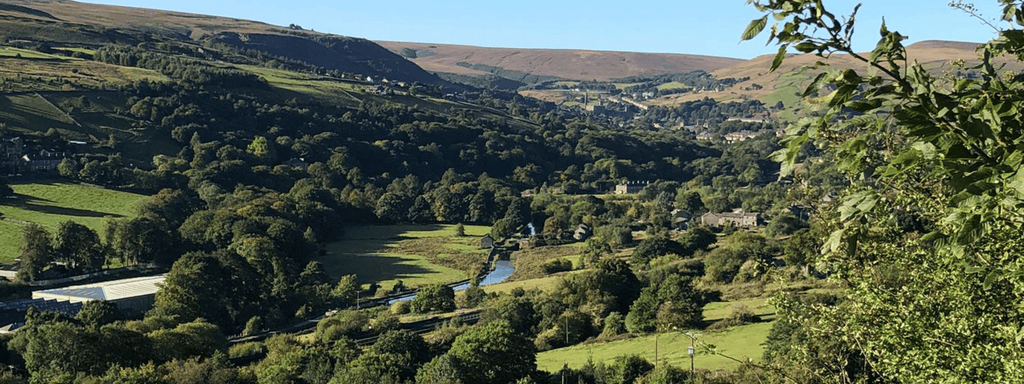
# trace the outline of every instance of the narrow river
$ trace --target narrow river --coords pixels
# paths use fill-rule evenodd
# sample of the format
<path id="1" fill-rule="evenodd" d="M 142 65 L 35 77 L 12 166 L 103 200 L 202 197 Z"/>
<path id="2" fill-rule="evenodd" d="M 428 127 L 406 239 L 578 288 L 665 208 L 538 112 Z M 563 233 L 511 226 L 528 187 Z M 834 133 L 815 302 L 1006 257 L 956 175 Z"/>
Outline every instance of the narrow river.
<path id="1" fill-rule="evenodd" d="M 513 274 L 515 270 L 509 259 L 498 259 L 495 263 L 495 268 L 484 277 L 480 282 L 480 286 L 485 286 L 497 284 L 503 282 Z M 470 285 L 469 282 L 452 287 L 454 291 L 459 291 L 467 289 Z M 409 296 L 389 301 L 389 304 L 399 301 L 407 301 L 411 300 L 416 296 Z"/>

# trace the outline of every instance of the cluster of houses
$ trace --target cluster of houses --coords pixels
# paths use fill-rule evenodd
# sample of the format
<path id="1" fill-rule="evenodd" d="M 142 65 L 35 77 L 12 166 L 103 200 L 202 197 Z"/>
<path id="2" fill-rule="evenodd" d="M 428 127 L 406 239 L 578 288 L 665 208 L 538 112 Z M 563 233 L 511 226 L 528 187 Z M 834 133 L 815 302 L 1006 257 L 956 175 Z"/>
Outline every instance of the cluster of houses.
<path id="1" fill-rule="evenodd" d="M 701 224 L 710 227 L 723 227 L 732 226 L 738 228 L 744 228 L 748 229 L 762 226 L 764 223 L 759 213 L 749 213 L 742 210 L 724 213 L 707 213 L 701 216 Z"/>
<path id="2" fill-rule="evenodd" d="M 741 130 L 741 131 L 729 133 L 722 136 L 709 132 L 701 132 L 696 134 L 696 139 L 703 141 L 717 141 L 720 137 L 727 143 L 732 144 L 752 139 L 760 135 L 767 133 L 773 133 L 778 136 L 783 132 L 780 130 L 775 131 L 765 130 L 760 130 L 756 131 L 748 130 Z"/>
<path id="3" fill-rule="evenodd" d="M 68 152 L 47 149 L 31 150 L 27 150 L 23 140 L 19 137 L 0 140 L 0 172 L 8 174 L 16 174 L 43 171 L 55 170 L 63 159 L 69 157 Z"/>
<path id="4" fill-rule="evenodd" d="M 738 228 L 751 229 L 766 225 L 760 213 L 748 213 L 740 209 L 733 212 L 717 213 L 706 213 L 699 218 L 699 224 L 710 227 L 718 228 L 730 226 Z M 650 185 L 649 181 L 631 181 L 616 185 L 615 194 L 637 194 Z M 693 219 L 690 213 L 677 209 L 672 212 L 672 221 L 673 227 L 678 229 L 683 230 L 690 226 Z M 802 211 L 799 213 L 793 213 L 799 217 L 806 217 L 806 212 Z"/>

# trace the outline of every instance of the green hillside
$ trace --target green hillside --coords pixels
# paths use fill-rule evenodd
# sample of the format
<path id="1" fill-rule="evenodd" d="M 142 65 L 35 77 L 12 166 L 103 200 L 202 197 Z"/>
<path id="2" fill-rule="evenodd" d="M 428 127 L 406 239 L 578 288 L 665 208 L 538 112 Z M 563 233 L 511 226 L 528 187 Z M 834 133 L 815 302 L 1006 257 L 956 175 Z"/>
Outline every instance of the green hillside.
<path id="1" fill-rule="evenodd" d="M 103 233 L 104 223 L 108 218 L 129 218 L 134 216 L 133 207 L 146 196 L 137 194 L 106 189 L 94 186 L 60 181 L 49 181 L 27 184 L 12 184 L 16 197 L 5 200 L 0 208 L 3 219 L 0 224 L 0 263 L 11 263 L 18 255 L 22 239 L 21 232 L 22 225 L 29 222 L 40 224 L 52 232 L 60 222 L 71 220 L 84 225 L 99 233 Z"/>

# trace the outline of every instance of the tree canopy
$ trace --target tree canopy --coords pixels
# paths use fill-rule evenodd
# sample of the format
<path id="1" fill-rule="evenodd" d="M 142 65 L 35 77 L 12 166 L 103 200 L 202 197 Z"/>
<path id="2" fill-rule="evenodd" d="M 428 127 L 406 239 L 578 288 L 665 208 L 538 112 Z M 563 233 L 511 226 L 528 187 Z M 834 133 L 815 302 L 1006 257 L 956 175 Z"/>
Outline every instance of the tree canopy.
<path id="1" fill-rule="evenodd" d="M 955 62 L 953 70 L 939 75 L 908 59 L 904 36 L 883 22 L 877 47 L 864 56 L 851 48 L 857 7 L 845 18 L 825 9 L 822 1 L 753 1 L 753 5 L 766 15 L 753 21 L 741 37 L 749 40 L 765 30 L 770 17 L 779 21 L 770 28 L 769 40 L 781 46 L 770 70 L 780 68 L 788 48 L 824 56 L 842 53 L 862 63 L 863 70 L 816 68 L 820 73 L 804 94 L 821 111 L 787 128 L 786 148 L 776 153 L 786 174 L 807 157 L 808 147 L 825 148 L 852 182 L 837 209 L 825 216 L 833 231 L 816 261 L 849 287 L 837 306 L 800 306 L 787 299 L 780 302 L 782 323 L 798 327 L 806 342 L 817 345 L 784 358 L 809 377 L 843 381 L 876 380 L 900 382 L 954 381 L 961 382 L 1015 382 L 1024 380 L 1024 367 L 1018 358 L 1024 312 L 1019 305 L 1024 279 L 1019 248 L 1024 207 L 1024 120 L 1019 112 L 1024 105 L 1024 80 L 1016 73 L 1002 70 L 998 60 L 1024 60 L 1024 3 L 1004 0 L 998 37 L 979 47 L 978 66 Z M 824 351 L 835 355 L 828 363 L 813 354 Z M 920 225 L 904 225 L 908 216 Z M 973 12 L 966 4 L 954 3 L 958 7 Z M 829 342 L 842 347 L 820 348 Z"/>

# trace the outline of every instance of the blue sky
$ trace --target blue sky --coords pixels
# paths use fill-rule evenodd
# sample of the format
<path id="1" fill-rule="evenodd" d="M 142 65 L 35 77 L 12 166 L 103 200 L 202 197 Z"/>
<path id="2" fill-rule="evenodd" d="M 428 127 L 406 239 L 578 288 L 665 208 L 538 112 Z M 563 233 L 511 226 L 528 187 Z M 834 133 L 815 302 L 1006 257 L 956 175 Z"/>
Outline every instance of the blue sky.
<path id="1" fill-rule="evenodd" d="M 343 1 L 305 0 L 89 0 L 88 2 L 161 9 L 248 19 L 279 25 L 297 24 L 317 31 L 378 40 L 474 45 L 493 47 L 578 49 L 647 52 L 683 53 L 745 58 L 774 53 L 778 48 L 766 47 L 762 37 L 739 45 L 739 37 L 749 21 L 761 15 L 743 0 L 663 1 L 659 0 L 607 1 L 549 0 L 494 1 L 484 0 L 414 0 Z M 983 42 L 994 37 L 994 31 L 960 11 L 950 8 L 947 0 L 860 0 L 863 5 L 858 15 L 857 50 L 871 50 L 877 39 L 883 15 L 890 28 L 909 36 L 911 42 L 934 39 Z M 825 0 L 826 8 L 835 13 L 847 14 L 858 1 L 848 0 Z M 978 1 L 977 7 L 990 19 L 999 15 L 997 0 Z"/>

